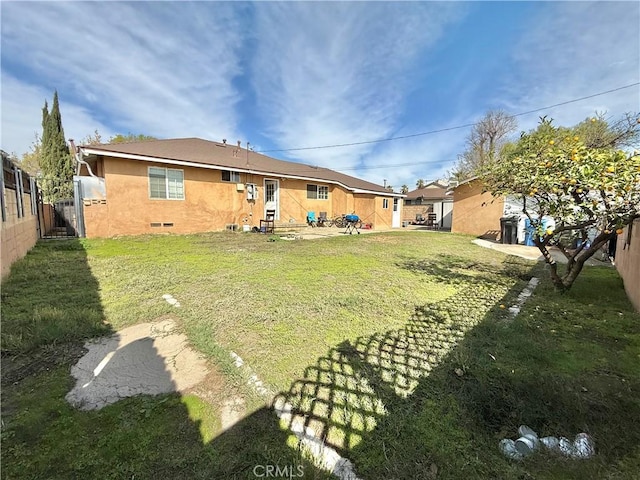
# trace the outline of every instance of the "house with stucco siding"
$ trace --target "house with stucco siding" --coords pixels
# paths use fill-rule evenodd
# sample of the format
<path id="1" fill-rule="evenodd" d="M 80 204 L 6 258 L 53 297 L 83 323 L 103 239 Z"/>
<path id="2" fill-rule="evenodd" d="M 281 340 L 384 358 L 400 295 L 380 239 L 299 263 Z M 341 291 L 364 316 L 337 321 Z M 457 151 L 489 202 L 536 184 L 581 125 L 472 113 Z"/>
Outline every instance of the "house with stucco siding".
<path id="1" fill-rule="evenodd" d="M 495 240 L 500 238 L 500 231 L 501 227 L 500 220 L 505 214 L 506 205 L 504 197 L 494 197 L 488 192 L 484 191 L 481 179 L 474 177 L 461 182 L 448 191 L 453 199 L 452 226 L 451 231 L 455 233 L 471 234 L 481 237 Z"/>
<path id="2" fill-rule="evenodd" d="M 426 219 L 429 214 L 435 215 L 435 223 L 439 228 L 446 229 L 450 229 L 451 227 L 453 204 L 453 198 L 447 194 L 447 187 L 438 181 L 434 181 L 407 193 L 404 200 L 403 217 L 403 221 L 410 223 L 414 222 L 419 216 Z"/>
<path id="3" fill-rule="evenodd" d="M 83 186 L 80 190 L 85 237 L 95 237 L 170 232 L 182 234 L 226 230 L 246 230 L 258 226 L 268 210 L 275 210 L 276 226 L 298 225 L 306 223 L 307 211 L 324 212 L 330 217 L 353 212 L 376 230 L 401 226 L 402 195 L 391 192 L 381 186 L 330 169 L 275 159 L 246 149 L 241 146 L 195 138 L 183 138 L 115 144 L 78 146 L 76 158 L 81 166 L 79 180 Z M 91 184 L 99 188 L 87 188 Z"/>

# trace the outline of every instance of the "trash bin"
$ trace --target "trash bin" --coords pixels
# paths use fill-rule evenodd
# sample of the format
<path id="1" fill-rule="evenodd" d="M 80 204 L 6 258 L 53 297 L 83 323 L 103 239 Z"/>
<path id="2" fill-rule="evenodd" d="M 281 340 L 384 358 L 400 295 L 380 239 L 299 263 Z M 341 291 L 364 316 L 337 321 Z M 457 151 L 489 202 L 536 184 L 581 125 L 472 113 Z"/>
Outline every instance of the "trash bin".
<path id="1" fill-rule="evenodd" d="M 503 217 L 500 219 L 501 225 L 501 242 L 504 244 L 517 244 L 517 234 L 519 217 Z"/>

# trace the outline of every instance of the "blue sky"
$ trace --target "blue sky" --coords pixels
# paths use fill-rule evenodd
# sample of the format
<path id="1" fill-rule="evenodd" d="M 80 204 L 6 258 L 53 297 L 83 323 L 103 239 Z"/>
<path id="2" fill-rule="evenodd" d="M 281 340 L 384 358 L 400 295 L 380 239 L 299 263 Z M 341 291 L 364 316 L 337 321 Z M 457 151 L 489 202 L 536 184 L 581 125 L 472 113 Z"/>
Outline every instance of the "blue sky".
<path id="1" fill-rule="evenodd" d="M 639 2 L 293 2 L 130 2 L 1 2 L 2 150 L 22 155 L 41 129 L 41 108 L 58 89 L 66 138 L 82 139 L 97 129 L 105 139 L 116 133 L 141 133 L 163 138 L 195 137 L 249 143 L 258 151 L 360 142 L 449 128 L 478 121 L 488 109 L 502 109 L 514 114 L 640 82 L 640 6 Z M 443 178 L 463 149 L 468 128 L 399 140 L 337 148 L 268 152 L 273 157 L 328 167 L 378 183 L 415 186 L 415 180 Z M 540 115 L 547 114 L 563 125 L 572 125 L 600 110 L 612 117 L 640 109 L 640 87 L 635 87 L 517 118 L 521 131 L 534 127 Z"/>

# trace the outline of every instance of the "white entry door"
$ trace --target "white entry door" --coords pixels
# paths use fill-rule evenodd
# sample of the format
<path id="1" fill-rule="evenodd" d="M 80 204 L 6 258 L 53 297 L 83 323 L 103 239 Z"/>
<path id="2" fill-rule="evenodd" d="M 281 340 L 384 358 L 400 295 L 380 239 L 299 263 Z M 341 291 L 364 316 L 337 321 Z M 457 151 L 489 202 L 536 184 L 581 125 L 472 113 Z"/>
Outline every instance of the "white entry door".
<path id="1" fill-rule="evenodd" d="M 401 216 L 399 198 L 394 198 L 393 201 L 392 222 L 392 228 L 399 228 L 401 223 Z"/>
<path id="2" fill-rule="evenodd" d="M 266 210 L 275 210 L 275 219 L 279 220 L 279 180 L 264 179 L 265 205 L 264 204 L 265 211 L 265 219 L 266 217 Z"/>

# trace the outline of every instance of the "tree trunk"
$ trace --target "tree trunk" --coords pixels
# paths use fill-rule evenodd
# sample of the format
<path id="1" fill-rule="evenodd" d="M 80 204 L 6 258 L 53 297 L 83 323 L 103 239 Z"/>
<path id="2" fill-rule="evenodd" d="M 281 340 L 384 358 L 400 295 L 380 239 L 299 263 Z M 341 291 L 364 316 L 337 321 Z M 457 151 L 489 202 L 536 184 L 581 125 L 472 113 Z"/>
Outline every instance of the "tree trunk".
<path id="1" fill-rule="evenodd" d="M 587 260 L 593 256 L 609 239 L 604 233 L 595 238 L 589 249 L 584 250 L 574 257 L 568 259 L 566 270 L 561 277 L 557 271 L 557 263 L 546 247 L 546 243 L 534 238 L 534 242 L 541 252 L 545 261 L 550 266 L 550 276 L 556 290 L 563 292 L 568 291 L 582 270 Z"/>
<path id="2" fill-rule="evenodd" d="M 565 287 L 563 280 L 559 275 L 557 271 L 557 263 L 550 253 L 546 247 L 546 242 L 542 242 L 537 238 L 534 237 L 534 242 L 542 254 L 545 261 L 550 267 L 550 275 L 552 282 L 557 290 L 564 291 Z"/>

